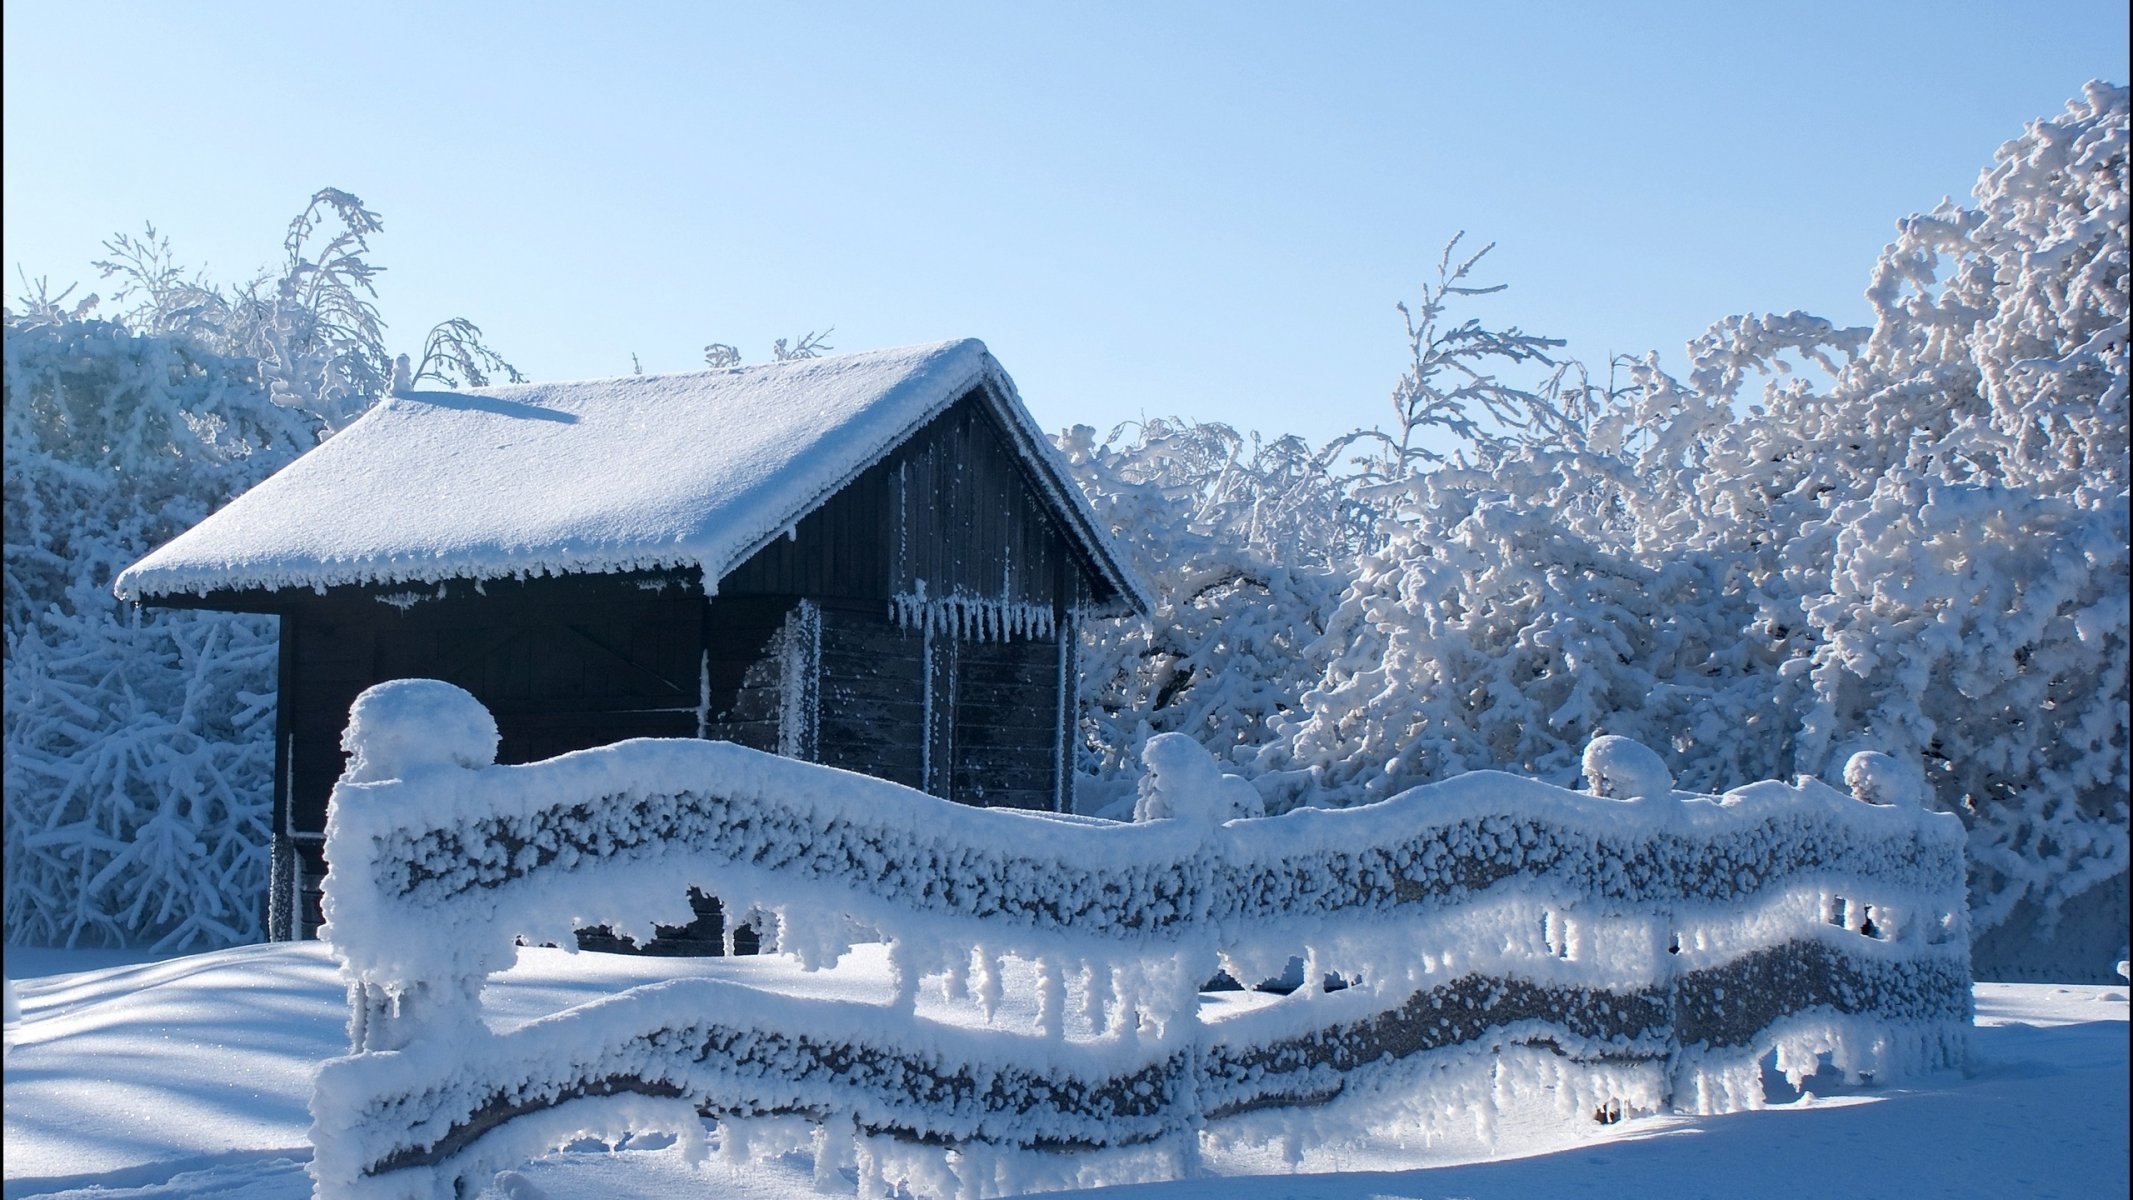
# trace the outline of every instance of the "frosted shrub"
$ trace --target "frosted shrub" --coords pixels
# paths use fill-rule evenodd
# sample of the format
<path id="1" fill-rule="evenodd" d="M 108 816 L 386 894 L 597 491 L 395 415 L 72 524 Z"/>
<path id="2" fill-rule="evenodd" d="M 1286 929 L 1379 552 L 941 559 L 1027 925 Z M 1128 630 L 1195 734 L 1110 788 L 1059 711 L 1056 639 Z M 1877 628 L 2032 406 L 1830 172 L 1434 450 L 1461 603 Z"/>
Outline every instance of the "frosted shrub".
<path id="1" fill-rule="evenodd" d="M 1811 630 L 1811 696 L 1803 713 L 1799 769 L 1832 774 L 1855 739 L 1873 742 L 1923 774 L 1935 794 L 1971 822 L 1974 919 L 1983 931 L 2011 922 L 2002 945 L 1979 952 L 1986 971 L 2022 971 L 2048 953 L 2065 970 L 2099 973 L 2124 943 L 2128 852 L 2127 91 L 2094 83 L 2064 113 L 2003 146 L 1980 178 L 1973 208 L 1949 206 L 1906 220 L 1874 273 L 1874 335 L 1828 396 L 1772 415 L 1824 438 L 1847 471 L 1804 518 L 1798 565 Z M 2102 887 L 2085 901 L 2091 924 L 2066 948 L 2047 947 L 2069 902 Z"/>
<path id="2" fill-rule="evenodd" d="M 179 266 L 156 231 L 106 242 L 118 321 L 94 320 L 95 296 L 67 309 L 38 284 L 5 315 L 5 925 L 9 942 L 133 944 L 176 950 L 258 939 L 271 807 L 277 625 L 271 617 L 121 607 L 110 591 L 115 574 L 362 413 L 383 390 L 390 371 L 367 253 L 380 219 L 351 194 L 324 188 L 289 225 L 277 268 L 235 288 L 213 285 Z M 519 377 L 462 318 L 432 328 L 409 375 L 452 383 Z"/>
<path id="3" fill-rule="evenodd" d="M 108 591 L 115 572 L 289 458 L 308 440 L 303 423 L 269 402 L 249 362 L 215 356 L 178 335 L 136 336 L 109 322 L 46 322 L 11 316 L 5 332 L 6 480 L 6 929 L 11 942 L 112 944 L 147 941 L 169 950 L 257 938 L 273 765 L 271 736 L 276 632 L 272 619 L 182 612 L 130 613 Z"/>
<path id="4" fill-rule="evenodd" d="M 1973 900 L 1984 972 L 2096 976 L 2124 943 L 2128 858 L 2127 91 L 2095 83 L 2058 118 L 2034 123 L 1983 172 L 1972 202 L 1906 218 L 1871 275 L 1872 326 L 1848 329 L 1800 312 L 1727 317 L 1690 345 L 1686 379 L 1634 360 L 1602 388 L 1560 372 L 1528 390 L 1491 383 L 1490 422 L 1455 428 L 1464 446 L 1396 486 L 1366 489 L 1389 536 L 1362 556 L 1321 637 L 1306 645 L 1308 686 L 1272 722 L 1278 735 L 1254 761 L 1262 791 L 1336 805 L 1372 800 L 1474 767 L 1505 766 L 1568 782 L 1588 738 L 1619 733 L 1651 746 L 1683 786 L 1707 791 L 1800 772 L 1835 782 L 1863 746 L 1892 757 L 1860 781 L 1876 799 L 1910 793 L 1961 813 L 1972 829 Z M 2078 910 L 2077 931 L 2053 944 L 2064 913 Z"/>
<path id="5" fill-rule="evenodd" d="M 1689 749 L 1724 737 L 1731 721 L 1700 721 L 1698 712 L 1721 688 L 1754 672 L 1756 663 L 1737 649 L 1743 615 L 1705 561 L 1646 562 L 1621 545 L 1565 526 L 1556 504 L 1515 464 L 1488 478 L 1479 472 L 1439 473 L 1417 482 L 1412 525 L 1396 530 L 1383 550 L 1367 557 L 1311 652 L 1321 675 L 1281 726 L 1287 740 L 1269 747 L 1258 763 L 1320 802 L 1341 805 L 1385 798 L 1405 788 L 1479 768 L 1511 768 L 1566 785 L 1577 776 L 1582 747 L 1596 734 L 1619 730 L 1653 744 Z"/>
<path id="6" fill-rule="evenodd" d="M 1081 652 L 1085 723 L 1081 769 L 1100 778 L 1083 792 L 1101 801 L 1134 773 L 1142 748 L 1153 735 L 1185 732 L 1223 759 L 1248 758 L 1307 683 L 1303 645 L 1321 635 L 1323 615 L 1339 592 L 1348 549 L 1358 544 L 1357 512 L 1323 455 L 1293 437 L 1262 444 L 1219 424 L 1159 419 L 1115 430 L 1101 442 L 1087 425 L 1067 430 L 1058 443 L 1070 469 L 1156 596 L 1151 619 L 1085 624 Z"/>

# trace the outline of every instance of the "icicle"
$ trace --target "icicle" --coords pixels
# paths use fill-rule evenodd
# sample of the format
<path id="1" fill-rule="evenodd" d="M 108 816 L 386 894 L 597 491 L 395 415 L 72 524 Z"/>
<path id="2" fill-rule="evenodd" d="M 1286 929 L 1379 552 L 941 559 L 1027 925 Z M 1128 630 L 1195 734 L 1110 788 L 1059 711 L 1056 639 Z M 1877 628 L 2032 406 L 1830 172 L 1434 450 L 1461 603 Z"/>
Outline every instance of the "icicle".
<path id="1" fill-rule="evenodd" d="M 1037 961 L 1039 977 L 1038 983 L 1039 1001 L 1038 1021 L 1043 1036 L 1054 1041 L 1063 1039 L 1066 996 L 1066 980 L 1062 966 L 1053 956 L 1040 954 Z"/>
<path id="2" fill-rule="evenodd" d="M 1085 960 L 1082 965 L 1083 1009 L 1093 1037 L 1102 1037 L 1108 1032 L 1110 1025 L 1110 1012 L 1115 999 L 1115 969 L 1109 963 L 1091 963 Z"/>
<path id="3" fill-rule="evenodd" d="M 888 944 L 892 992 L 892 1010 L 907 1017 L 914 1012 L 921 973 L 911 951 L 901 939 L 891 939 Z"/>
<path id="4" fill-rule="evenodd" d="M 843 1194 L 846 1186 L 842 1173 L 846 1168 L 857 1168 L 859 1159 L 860 1138 L 856 1120 L 848 1114 L 831 1113 L 824 1116 L 813 1131 L 813 1189 L 820 1194 L 832 1195 Z"/>
<path id="5" fill-rule="evenodd" d="M 1090 963 L 1089 986 L 1093 995 L 1092 1033 L 1097 1036 L 1107 1035 L 1112 1029 L 1116 998 L 1116 967 L 1110 959 L 1104 958 Z"/>
<path id="6" fill-rule="evenodd" d="M 884 1166 L 879 1149 L 871 1137 L 855 1137 L 854 1154 L 857 1177 L 857 1195 L 860 1200 L 884 1200 L 891 1195 L 885 1175 Z"/>
<path id="7" fill-rule="evenodd" d="M 969 993 L 968 975 L 970 964 L 968 953 L 959 954 L 951 951 L 943 955 L 945 960 L 941 976 L 942 995 L 945 1002 L 953 1003 L 967 998 Z"/>
<path id="8" fill-rule="evenodd" d="M 1125 971 L 1113 966 L 1113 994 L 1116 1005 L 1115 1023 L 1123 1040 L 1130 1044 L 1139 1042 L 1143 1016 L 1139 1003 L 1138 973 Z"/>
<path id="9" fill-rule="evenodd" d="M 989 953 L 981 944 L 973 948 L 973 957 L 976 968 L 974 981 L 976 986 L 975 998 L 980 1005 L 989 1025 L 994 1019 L 1002 996 L 1002 964 L 999 958 Z"/>
<path id="10" fill-rule="evenodd" d="M 750 1141 L 746 1120 L 730 1116 L 719 1119 L 720 1137 L 718 1152 L 720 1160 L 732 1169 L 748 1166 Z"/>

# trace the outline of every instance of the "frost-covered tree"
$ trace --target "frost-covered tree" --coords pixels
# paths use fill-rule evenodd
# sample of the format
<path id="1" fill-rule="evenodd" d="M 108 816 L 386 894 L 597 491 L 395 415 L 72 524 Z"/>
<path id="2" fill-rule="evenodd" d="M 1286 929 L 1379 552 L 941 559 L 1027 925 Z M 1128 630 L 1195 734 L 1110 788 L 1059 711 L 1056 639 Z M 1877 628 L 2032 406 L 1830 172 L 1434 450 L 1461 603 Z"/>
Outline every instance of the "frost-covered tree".
<path id="1" fill-rule="evenodd" d="M 1480 767 L 1514 769 L 1566 784 L 1577 778 L 1581 751 L 1593 737 L 1612 732 L 1675 750 L 1677 758 L 1710 759 L 1696 751 L 1735 742 L 1742 726 L 1773 722 L 1759 690 L 1742 684 L 1764 665 L 1741 647 L 1742 602 L 1729 591 L 1724 559 L 1684 545 L 1651 553 L 1639 538 L 1653 498 L 1637 470 L 1639 450 L 1657 439 L 1636 422 L 1635 387 L 1595 381 L 1572 363 L 1525 388 L 1498 385 L 1488 424 L 1474 424 L 1437 467 L 1394 488 L 1376 484 L 1362 491 L 1398 504 L 1383 520 L 1384 545 L 1364 555 L 1323 636 L 1306 649 L 1316 678 L 1256 760 L 1266 790 L 1318 804 L 1350 804 L 1384 798 L 1409 786 Z M 1724 721 L 1705 711 L 1723 696 Z M 1683 776 L 1693 786 L 1710 771 Z"/>
<path id="2" fill-rule="evenodd" d="M 1982 971 L 2096 973 L 2124 948 L 2127 858 L 2127 102 L 2125 89 L 2102 85 L 2000 149 L 1968 205 L 1908 218 L 1872 273 L 1873 325 L 1846 329 L 1803 313 L 1727 318 L 1692 344 L 1686 380 L 1637 361 L 1621 387 L 1566 386 L 1563 376 L 1494 392 L 1450 453 L 1409 483 L 1388 542 L 1366 558 L 1313 652 L 1322 670 L 1259 763 L 1323 802 L 1355 802 L 1472 766 L 1505 766 L 1567 778 L 1582 738 L 1618 732 L 1663 749 L 1684 784 L 1709 788 L 1800 771 L 1836 779 L 1854 750 L 1884 750 L 1973 825 L 1973 899 Z M 1753 375 L 1768 378 L 1758 399 L 1741 395 Z"/>
<path id="3" fill-rule="evenodd" d="M 376 304 L 375 278 L 385 269 L 371 262 L 369 238 L 383 229 L 380 217 L 349 192 L 327 187 L 315 193 L 285 231 L 281 263 L 236 286 L 215 285 L 177 263 L 166 238 L 149 225 L 142 236 L 119 234 L 104 244 L 108 257 L 95 264 L 107 279 L 117 280 L 113 301 L 127 306 L 117 320 L 138 333 L 184 335 L 223 354 L 252 358 L 276 403 L 311 415 L 330 433 L 344 427 L 385 393 L 393 380 L 394 360 Z M 447 386 L 484 386 L 494 377 L 515 383 L 524 377 L 484 342 L 480 328 L 466 318 L 450 318 L 429 329 L 411 367 L 408 381 L 434 380 Z"/>
<path id="4" fill-rule="evenodd" d="M 1852 744 L 1868 741 L 1913 764 L 1972 825 L 1973 908 L 1983 969 L 2012 973 L 2040 963 L 2098 971 L 2125 946 L 2128 802 L 2128 102 L 2125 88 L 2092 83 L 2061 117 L 2033 124 L 1997 152 L 1966 209 L 1950 205 L 1904 222 L 1873 275 L 1877 324 L 1863 351 L 1811 414 L 1773 413 L 1834 445 L 1849 469 L 1818 501 L 1823 514 L 1804 525 L 1795 564 L 1814 641 L 1798 767 L 1827 776 Z M 2054 937 L 2077 908 L 2070 937 Z"/>
<path id="5" fill-rule="evenodd" d="M 5 330 L 5 688 L 6 926 L 10 942 L 118 944 L 147 939 L 167 948 L 231 943 L 257 936 L 256 902 L 264 887 L 276 632 L 271 619 L 174 612 L 129 614 L 108 590 L 115 573 L 314 441 L 310 422 L 270 402 L 254 362 L 203 351 L 181 335 L 135 334 L 114 323 L 86 320 L 46 323 L 11 316 Z"/>
<path id="6" fill-rule="evenodd" d="M 792 339 L 776 338 L 772 348 L 772 360 L 779 363 L 817 358 L 835 348 L 825 340 L 834 331 L 832 327 L 821 331 L 811 331 Z M 715 342 L 704 346 L 704 361 L 706 366 L 713 369 L 729 369 L 741 366 L 744 356 L 734 345 Z M 642 375 L 642 367 L 636 364 L 633 354 L 633 365 L 638 373 Z"/>
<path id="7" fill-rule="evenodd" d="M 109 590 L 117 572 L 355 417 L 380 395 L 392 372 L 370 287 L 377 270 L 364 258 L 378 219 L 349 194 L 326 190 L 290 225 L 282 267 L 238 288 L 220 288 L 182 270 L 159 235 L 113 238 L 104 268 L 126 310 L 117 321 L 94 320 L 95 296 L 69 308 L 35 284 L 5 316 L 5 922 L 11 943 L 148 944 L 171 950 L 258 938 L 271 794 L 276 627 L 272 618 L 124 608 Z M 452 320 L 430 331 L 416 372 L 448 383 L 517 376 L 464 320 Z"/>
<path id="8" fill-rule="evenodd" d="M 1354 463 L 1358 483 L 1397 485 L 1448 460 L 1438 441 L 1488 440 L 1505 428 L 1521 429 L 1549 419 L 1549 404 L 1535 391 L 1501 379 L 1500 370 L 1528 363 L 1556 366 L 1550 355 L 1563 341 L 1527 334 L 1515 327 L 1494 328 L 1473 315 L 1454 321 L 1453 307 L 1465 299 L 1502 292 L 1506 286 L 1474 283 L 1473 272 L 1495 244 L 1459 258 L 1460 233 L 1443 247 L 1434 281 L 1423 284 L 1417 306 L 1396 305 L 1405 323 L 1410 362 L 1392 391 L 1393 430 L 1371 427 L 1337 438 L 1331 448 L 1335 454 L 1361 449 Z"/>
<path id="9" fill-rule="evenodd" d="M 1092 778 L 1080 790 L 1088 808 L 1129 799 L 1142 748 L 1152 736 L 1182 731 L 1224 759 L 1247 753 L 1268 740 L 1271 723 L 1303 689 L 1301 646 L 1321 635 L 1324 613 L 1339 593 L 1344 565 L 1359 540 L 1357 509 L 1329 468 L 1331 454 L 1292 437 L 1269 442 L 1241 436 L 1228 426 L 1171 418 L 1123 425 L 1099 442 L 1092 427 L 1076 426 L 1059 439 L 1070 468 L 1156 596 L 1151 622 L 1095 622 L 1084 627 L 1081 654 L 1084 699 L 1089 701 L 1081 768 Z"/>

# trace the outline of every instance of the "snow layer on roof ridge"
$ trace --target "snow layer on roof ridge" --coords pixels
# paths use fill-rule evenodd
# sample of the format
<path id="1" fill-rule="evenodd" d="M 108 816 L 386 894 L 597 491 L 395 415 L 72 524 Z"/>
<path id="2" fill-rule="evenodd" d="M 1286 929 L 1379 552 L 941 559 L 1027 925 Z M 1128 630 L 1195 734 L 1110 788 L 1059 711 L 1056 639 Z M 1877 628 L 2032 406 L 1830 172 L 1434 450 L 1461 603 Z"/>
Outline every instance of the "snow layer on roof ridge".
<path id="1" fill-rule="evenodd" d="M 516 384 L 390 396 L 344 431 L 121 574 L 114 589 L 126 599 L 237 588 L 313 587 L 695 566 L 711 583 L 973 387 L 993 379 L 1028 452 L 1044 457 L 1051 448 L 1016 400 L 1011 382 L 980 341 L 962 340 L 755 367 L 562 383 Z M 1052 454 L 1046 490 L 1078 512 L 1099 539 L 1104 530 Z M 654 439 L 668 445 L 657 455 L 642 451 Z"/>

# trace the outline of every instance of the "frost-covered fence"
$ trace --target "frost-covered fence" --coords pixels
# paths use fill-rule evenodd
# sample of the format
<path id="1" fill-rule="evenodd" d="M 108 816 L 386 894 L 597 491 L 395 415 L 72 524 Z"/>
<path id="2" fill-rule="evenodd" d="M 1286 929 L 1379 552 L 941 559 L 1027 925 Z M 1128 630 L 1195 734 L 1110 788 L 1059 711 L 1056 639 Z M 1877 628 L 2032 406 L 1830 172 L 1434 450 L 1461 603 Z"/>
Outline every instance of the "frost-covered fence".
<path id="1" fill-rule="evenodd" d="M 1143 822 L 1121 824 L 961 807 L 897 785 L 714 742 L 638 740 L 522 766 L 494 766 L 495 724 L 470 696 L 432 681 L 399 681 L 358 699 L 348 736 L 355 759 L 335 792 L 328 834 L 327 931 L 350 984 L 352 1053 L 321 1068 L 314 1105 L 314 1170 L 322 1196 L 442 1196 L 586 1131 L 668 1129 L 693 1138 L 709 1113 L 736 1143 L 758 1118 L 806 1124 L 825 1180 L 850 1164 L 868 1191 L 893 1182 L 982 1193 L 1013 1184 L 1004 1162 L 1019 1152 L 1139 1147 L 1188 1167 L 1203 1132 L 1260 1138 L 1541 1103 L 1582 1118 L 1677 1108 L 1710 1112 L 1760 1105 L 1765 1060 L 1798 1079 L 1824 1065 L 1884 1080 L 1961 1061 L 1971 1020 L 1961 824 L 1910 805 L 1863 803 L 1820 784 L 1758 784 L 1718 798 L 1674 794 L 1630 746 L 1594 744 L 1591 795 L 1483 771 L 1363 808 L 1223 821 L 1249 791 L 1181 737 L 1151 742 Z M 797 999 L 710 979 L 679 979 L 634 989 L 501 1033 L 482 1018 L 481 987 L 527 943 L 571 944 L 575 928 L 601 923 L 638 936 L 690 921 L 689 887 L 712 892 L 805 966 L 830 966 L 858 940 L 886 941 L 892 970 L 883 1004 Z M 1206 1001 L 1199 989 L 1218 968 L 1245 982 L 1278 977 L 1299 957 L 1305 987 Z M 918 1003 L 923 984 L 983 1016 L 960 1023 Z M 1035 1012 L 1028 1029 L 992 1025 L 996 1008 L 1021 999 Z M 1889 785 L 1863 761 L 1854 791 L 1872 800 Z"/>

